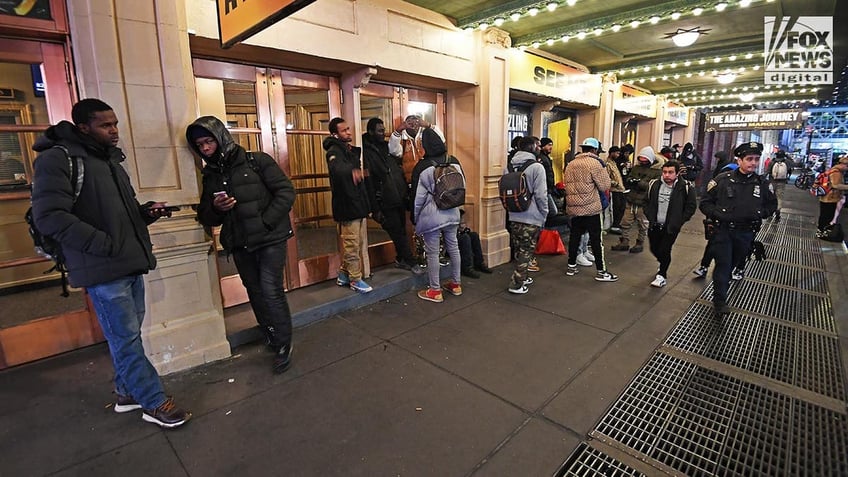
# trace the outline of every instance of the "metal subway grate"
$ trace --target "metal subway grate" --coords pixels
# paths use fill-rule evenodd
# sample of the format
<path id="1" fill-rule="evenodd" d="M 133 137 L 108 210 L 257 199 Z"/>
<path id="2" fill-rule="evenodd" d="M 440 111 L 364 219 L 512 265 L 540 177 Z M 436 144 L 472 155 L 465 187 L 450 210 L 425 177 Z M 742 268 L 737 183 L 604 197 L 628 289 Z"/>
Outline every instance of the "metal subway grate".
<path id="1" fill-rule="evenodd" d="M 766 245 L 766 255 L 771 259 L 771 252 L 779 247 L 809 251 L 821 253 L 821 246 L 819 241 L 811 236 L 810 238 L 781 235 L 777 233 L 768 232 L 764 234 L 758 235 L 757 239 Z"/>
<path id="2" fill-rule="evenodd" d="M 846 397 L 844 380 L 840 365 L 839 343 L 837 338 L 796 329 L 786 325 L 745 315 L 732 313 L 721 321 L 714 318 L 711 305 L 696 303 L 689 310 L 665 340 L 664 345 L 696 354 L 823 395 L 844 401 Z"/>
<path id="3" fill-rule="evenodd" d="M 790 397 L 747 384 L 742 384 L 733 422 L 728 431 L 726 444 L 721 463 L 722 467 L 726 469 L 725 475 L 751 476 L 756 475 L 785 475 L 788 458 L 788 445 L 791 441 L 792 430 L 790 417 L 792 401 Z"/>
<path id="4" fill-rule="evenodd" d="M 602 452 L 590 446 L 583 441 L 575 450 L 555 475 L 555 477 L 610 476 L 624 476 L 642 477 L 646 475 L 624 464 Z"/>
<path id="5" fill-rule="evenodd" d="M 697 368 L 693 374 L 678 403 L 658 438 L 656 447 L 649 455 L 659 461 L 688 475 L 715 474 L 718 470 L 722 448 L 732 417 L 734 404 L 739 393 L 740 381 L 704 368 Z"/>
<path id="6" fill-rule="evenodd" d="M 809 267 L 821 270 L 824 270 L 824 262 L 820 247 L 817 251 L 803 250 L 799 248 L 786 246 L 768 246 L 767 253 L 768 260 L 776 262 Z"/>
<path id="7" fill-rule="evenodd" d="M 791 454 L 788 474 L 795 476 L 848 476 L 848 416 L 843 413 L 836 413 L 805 401 L 793 400 L 792 425 L 794 431 L 789 447 Z"/>
<path id="8" fill-rule="evenodd" d="M 673 411 L 686 384 L 697 366 L 662 353 L 655 353 L 596 427 L 597 431 L 639 452 L 646 454 L 655 446 L 656 440 L 665 424 L 669 414 Z"/>
<path id="9" fill-rule="evenodd" d="M 848 475 L 848 416 L 708 369 L 690 365 L 676 358 L 656 353 L 597 426 L 596 431 L 634 449 L 659 462 L 688 475 Z M 653 394 L 643 391 L 652 388 L 659 391 Z M 658 404 L 657 398 L 670 400 Z"/>
<path id="10" fill-rule="evenodd" d="M 770 261 L 751 261 L 746 268 L 746 277 L 812 292 L 824 294 L 828 294 L 828 288 L 826 274 L 823 270 L 819 270 L 792 266 L 786 264 L 774 262 Z"/>
<path id="11" fill-rule="evenodd" d="M 738 309 L 819 329 L 832 333 L 836 333 L 832 312 L 832 304 L 829 297 L 810 294 L 797 290 L 787 289 L 764 283 L 747 280 L 743 280 L 732 285 L 728 294 L 728 304 Z M 700 298 L 707 301 L 712 301 L 714 284 L 710 283 L 701 294 Z"/>

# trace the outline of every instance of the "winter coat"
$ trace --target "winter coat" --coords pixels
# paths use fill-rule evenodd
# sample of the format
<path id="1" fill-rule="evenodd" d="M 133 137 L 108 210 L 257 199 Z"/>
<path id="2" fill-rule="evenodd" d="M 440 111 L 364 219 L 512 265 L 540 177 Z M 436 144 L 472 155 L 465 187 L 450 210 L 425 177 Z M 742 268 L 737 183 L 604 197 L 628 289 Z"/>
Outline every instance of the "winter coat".
<path id="1" fill-rule="evenodd" d="M 400 164 L 397 159 L 389 154 L 388 143 L 384 140 L 374 142 L 367 133 L 362 135 L 363 153 L 366 167 L 369 172 L 370 190 L 371 194 L 369 198 L 372 212 L 407 206 L 408 187 Z"/>
<path id="2" fill-rule="evenodd" d="M 639 163 L 631 169 L 628 178 L 627 187 L 631 190 L 626 196 L 627 202 L 632 205 L 643 206 L 647 203 L 647 192 L 649 183 L 653 180 L 661 178 L 662 172 L 662 164 L 655 162 L 650 166 Z"/>
<path id="3" fill-rule="evenodd" d="M 548 201 L 545 171 L 543 165 L 536 161 L 536 156 L 530 152 L 524 151 L 518 151 L 513 156 L 510 161 L 514 170 L 518 170 L 526 161 L 533 161 L 524 171 L 525 179 L 528 188 L 533 194 L 528 210 L 521 212 L 509 212 L 509 221 L 532 225 L 541 226 L 545 223 L 548 212 Z M 504 174 L 509 173 L 509 168 L 505 168 Z"/>
<path id="4" fill-rule="evenodd" d="M 723 222 L 729 222 L 746 223 L 757 222 L 772 215 L 777 209 L 777 200 L 774 194 L 772 185 L 762 177 L 756 174 L 744 174 L 738 169 L 722 173 L 708 183 L 706 193 L 702 196 L 699 207 L 702 212 L 709 218 Z"/>
<path id="5" fill-rule="evenodd" d="M 365 176 L 358 184 L 354 184 L 352 170 L 361 168 L 360 153 L 360 148 L 351 146 L 332 136 L 328 136 L 323 142 L 323 147 L 326 152 L 326 156 L 332 193 L 332 211 L 334 220 L 338 222 L 344 222 L 366 218 L 371 210 Z"/>
<path id="6" fill-rule="evenodd" d="M 32 148 L 39 153 L 35 166 L 32 194 L 32 210 L 35 224 L 44 235 L 52 237 L 61 244 L 70 284 L 75 287 L 85 287 L 107 283 L 123 277 L 145 273 L 155 268 L 156 263 L 147 226 L 156 220 L 146 214 L 146 207 L 138 203 L 128 175 L 121 165 L 125 158 L 121 149 L 112 146 L 106 147 L 96 142 L 67 120 L 47 129 Z M 68 156 L 54 144 L 65 146 L 72 157 L 83 158 L 82 186 L 78 197 L 74 203 L 74 187 L 71 183 Z"/>
<path id="7" fill-rule="evenodd" d="M 252 252 L 266 246 L 284 241 L 294 235 L 289 215 L 295 200 L 295 189 L 291 182 L 271 156 L 262 152 L 251 152 L 253 164 L 248 160 L 246 150 L 236 143 L 222 122 L 213 116 L 204 116 L 193 122 L 187 129 L 186 134 L 189 144 L 206 163 L 202 171 L 202 189 L 197 214 L 199 223 L 208 226 L 221 226 L 220 241 L 226 253 L 242 248 Z M 211 133 L 218 143 L 218 148 L 212 157 L 203 157 L 191 138 L 191 130 L 200 126 Z M 233 209 L 221 213 L 213 206 L 214 192 L 224 191 L 237 201 Z"/>
<path id="8" fill-rule="evenodd" d="M 679 233 L 684 223 L 691 219 L 697 209 L 697 203 L 695 187 L 682 178 L 678 178 L 674 186 L 670 197 L 665 221 L 666 231 L 669 234 Z M 659 205 L 659 191 L 662 184 L 662 179 L 657 179 L 650 182 L 648 194 L 648 200 L 644 210 L 645 215 L 651 225 L 658 223 L 657 217 Z"/>
<path id="9" fill-rule="evenodd" d="M 428 164 L 420 173 L 417 187 L 413 203 L 413 221 L 416 233 L 421 234 L 427 234 L 451 225 L 460 225 L 460 208 L 456 207 L 449 209 L 439 209 L 435 202 L 434 190 L 435 186 L 435 168 L 433 161 L 440 164 L 457 164 L 450 166 L 464 174 L 458 162 L 451 161 L 446 155 L 435 159 L 429 156 L 419 161 L 419 164 Z"/>
<path id="10" fill-rule="evenodd" d="M 617 164 L 615 160 L 607 158 L 605 162 L 607 171 L 611 181 L 610 186 L 610 192 L 618 192 L 622 193 L 626 190 L 623 184 L 623 179 Z"/>
<path id="11" fill-rule="evenodd" d="M 538 161 L 542 164 L 545 170 L 546 178 L 546 183 L 548 194 L 554 197 L 561 197 L 561 193 L 555 187 L 555 173 L 554 173 L 552 160 L 550 156 L 542 152 L 538 157 Z"/>
<path id="12" fill-rule="evenodd" d="M 696 179 L 703 168 L 703 162 L 700 156 L 694 149 L 692 144 L 687 142 L 684 147 L 678 159 L 681 165 L 686 167 L 686 172 L 685 179 L 692 181 Z"/>
<path id="13" fill-rule="evenodd" d="M 611 181 L 609 174 L 597 155 L 590 153 L 580 153 L 569 163 L 564 173 L 564 179 L 566 194 L 566 213 L 571 216 L 588 216 L 597 215 L 603 212 L 599 192 L 603 193 L 610 189 Z"/>

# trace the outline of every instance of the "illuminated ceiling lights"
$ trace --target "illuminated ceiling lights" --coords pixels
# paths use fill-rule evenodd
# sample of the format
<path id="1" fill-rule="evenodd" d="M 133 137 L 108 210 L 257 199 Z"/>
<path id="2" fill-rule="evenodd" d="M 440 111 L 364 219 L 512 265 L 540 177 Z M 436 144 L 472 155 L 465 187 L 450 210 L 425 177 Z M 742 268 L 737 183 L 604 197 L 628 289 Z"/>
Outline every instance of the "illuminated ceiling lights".
<path id="1" fill-rule="evenodd" d="M 731 83 L 735 80 L 737 75 L 734 73 L 726 72 L 715 76 L 716 80 L 721 84 L 727 84 Z"/>
<path id="2" fill-rule="evenodd" d="M 676 32 L 672 33 L 666 33 L 665 39 L 671 39 L 676 46 L 681 47 L 686 47 L 695 43 L 702 34 L 705 36 L 710 29 L 706 29 L 702 30 L 699 26 L 689 29 L 678 28 Z"/>
<path id="3" fill-rule="evenodd" d="M 680 66 L 687 68 L 697 65 L 706 65 L 709 60 L 710 63 L 721 63 L 728 64 L 728 68 L 732 67 L 740 72 L 745 71 L 739 68 L 750 68 L 756 70 L 760 66 L 753 58 L 754 54 L 736 51 L 728 54 L 728 56 L 722 56 L 706 58 L 692 58 L 683 60 L 681 64 L 675 61 L 665 64 L 664 63 L 653 65 L 629 65 L 623 66 L 616 70 L 602 71 L 598 73 L 611 73 L 616 72 L 622 76 L 631 74 L 635 74 L 647 68 L 645 71 L 649 71 L 653 68 L 660 69 L 666 68 L 676 69 Z M 741 66 L 735 66 L 728 63 L 735 63 Z"/>

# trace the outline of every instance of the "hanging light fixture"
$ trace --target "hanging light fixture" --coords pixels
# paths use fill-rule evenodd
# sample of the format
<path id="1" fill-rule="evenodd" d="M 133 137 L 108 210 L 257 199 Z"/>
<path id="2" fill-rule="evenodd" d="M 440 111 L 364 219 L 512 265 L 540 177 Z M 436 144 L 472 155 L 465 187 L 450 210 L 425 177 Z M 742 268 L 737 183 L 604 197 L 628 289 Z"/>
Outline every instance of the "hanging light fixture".
<path id="1" fill-rule="evenodd" d="M 715 76 L 716 80 L 721 84 L 728 84 L 733 82 L 736 78 L 736 74 L 732 73 L 722 73 Z"/>
<path id="2" fill-rule="evenodd" d="M 671 39 L 677 47 L 682 47 L 690 46 L 695 43 L 701 35 L 705 35 L 711 29 L 701 29 L 701 27 L 695 27 L 690 29 L 686 29 L 678 28 L 676 32 L 670 33 L 666 33 L 665 39 Z"/>

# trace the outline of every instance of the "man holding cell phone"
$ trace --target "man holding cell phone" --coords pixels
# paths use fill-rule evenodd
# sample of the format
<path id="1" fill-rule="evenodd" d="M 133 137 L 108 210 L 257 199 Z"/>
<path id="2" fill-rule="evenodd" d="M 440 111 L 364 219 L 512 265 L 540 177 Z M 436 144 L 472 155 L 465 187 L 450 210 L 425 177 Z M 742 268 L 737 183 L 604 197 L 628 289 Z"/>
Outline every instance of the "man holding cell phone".
<path id="1" fill-rule="evenodd" d="M 221 226 L 220 241 L 226 253 L 232 255 L 260 328 L 265 332 L 268 345 L 275 353 L 272 369 L 278 374 L 287 370 L 291 364 L 292 346 L 292 330 L 291 315 L 284 288 L 283 277 L 287 253 L 287 241 L 293 234 L 289 213 L 295 201 L 295 190 L 292 183 L 271 156 L 262 152 L 248 152 L 235 142 L 225 125 L 216 117 L 204 116 L 193 122 L 186 130 L 186 137 L 190 146 L 206 163 L 202 171 L 203 187 L 197 213 L 200 223 L 207 226 Z"/>
<path id="2" fill-rule="evenodd" d="M 140 330 L 145 311 L 145 293 L 142 275 L 155 268 L 156 261 L 147 227 L 160 217 L 170 216 L 173 209 L 162 202 L 138 203 L 128 175 L 120 163 L 126 158 L 119 147 L 118 119 L 111 107 L 98 99 L 89 98 L 80 101 L 72 107 L 72 122 L 64 121 L 50 127 L 33 147 L 39 154 L 36 160 L 32 194 L 33 217 L 38 230 L 61 243 L 71 286 L 86 288 L 109 346 L 115 370 L 116 413 L 142 409 L 142 419 L 168 429 L 179 426 L 191 419 L 191 413 L 176 406 L 173 399 L 165 394 L 159 375 L 145 355 Z M 79 189 L 70 182 L 72 158 L 82 158 L 83 169 L 76 175 L 83 183 Z"/>

